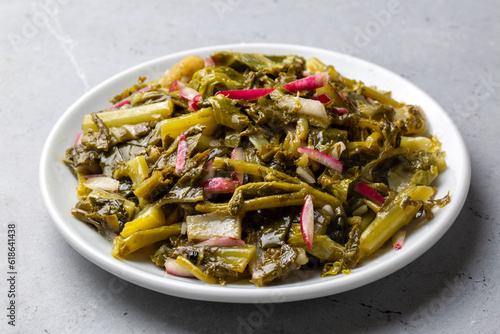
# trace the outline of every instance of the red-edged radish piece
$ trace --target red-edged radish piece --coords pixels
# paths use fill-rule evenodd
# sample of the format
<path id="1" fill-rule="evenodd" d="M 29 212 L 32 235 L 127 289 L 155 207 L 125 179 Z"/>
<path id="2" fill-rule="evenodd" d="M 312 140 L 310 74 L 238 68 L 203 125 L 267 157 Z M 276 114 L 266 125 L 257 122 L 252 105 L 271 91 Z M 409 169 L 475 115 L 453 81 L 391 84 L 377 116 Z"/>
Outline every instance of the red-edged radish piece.
<path id="1" fill-rule="evenodd" d="M 176 264 L 176 260 L 171 258 L 167 258 L 165 262 L 165 265 L 166 273 L 169 274 L 176 276 L 190 278 L 194 278 L 195 276 L 188 270 L 182 266 L 177 263 Z"/>
<path id="2" fill-rule="evenodd" d="M 183 131 L 180 135 L 177 151 L 176 167 L 175 171 L 178 176 L 181 174 L 185 167 L 186 162 L 186 158 L 188 145 L 185 139 L 185 136 Z"/>
<path id="3" fill-rule="evenodd" d="M 341 115 L 347 113 L 348 113 L 348 109 L 346 108 L 336 108 L 337 112 L 338 110 L 339 115 Z"/>
<path id="4" fill-rule="evenodd" d="M 296 150 L 300 153 L 305 154 L 311 159 L 323 165 L 340 173 L 342 173 L 343 166 L 341 162 L 331 156 L 312 149 L 300 147 Z"/>
<path id="5" fill-rule="evenodd" d="M 194 111 L 198 109 L 197 103 L 203 102 L 202 101 L 202 96 L 195 90 L 191 88 L 187 87 L 181 87 L 178 92 L 180 96 L 188 101 L 189 111 Z"/>
<path id="6" fill-rule="evenodd" d="M 315 100 L 316 100 L 324 104 L 331 102 L 332 99 L 325 94 L 321 94 L 321 95 L 314 96 L 310 99 Z"/>
<path id="7" fill-rule="evenodd" d="M 393 245 L 394 249 L 398 250 L 402 248 L 403 246 L 406 235 L 406 231 L 400 230 L 392 237 Z"/>
<path id="8" fill-rule="evenodd" d="M 188 109 L 191 111 L 196 111 L 198 108 L 197 102 L 193 101 L 189 101 L 188 104 Z"/>
<path id="9" fill-rule="evenodd" d="M 189 101 L 201 102 L 202 100 L 202 98 L 200 94 L 194 89 L 187 87 L 183 87 L 179 89 L 179 95 L 183 98 Z"/>
<path id="10" fill-rule="evenodd" d="M 115 104 L 110 107 L 107 108 L 107 110 L 109 110 L 121 107 L 122 106 L 128 104 L 130 104 L 130 102 L 129 98 L 127 98 Z"/>
<path id="11" fill-rule="evenodd" d="M 231 159 L 235 160 L 244 161 L 245 161 L 245 156 L 244 151 L 242 147 L 236 147 L 238 148 L 234 148 L 231 154 Z M 243 183 L 244 177 L 244 173 L 236 170 L 232 172 L 232 177 L 240 187 Z"/>
<path id="12" fill-rule="evenodd" d="M 80 133 L 79 133 L 75 139 L 74 145 L 79 145 L 81 144 L 81 140 L 83 135 L 83 132 L 82 132 Z"/>
<path id="13" fill-rule="evenodd" d="M 232 193 L 234 192 L 236 188 L 234 183 L 232 179 L 220 177 L 215 177 L 206 182 L 203 186 L 204 192 L 207 194 L 213 194 Z"/>
<path id="14" fill-rule="evenodd" d="M 294 93 L 299 91 L 310 90 L 316 89 L 324 86 L 328 83 L 329 77 L 328 72 L 323 72 L 301 79 L 297 80 L 287 84 L 283 85 L 283 88 L 289 92 Z"/>
<path id="15" fill-rule="evenodd" d="M 264 88 L 260 89 L 254 89 L 238 90 L 224 91 L 220 91 L 215 95 L 223 95 L 231 99 L 242 100 L 247 100 L 245 101 L 253 100 L 266 96 L 271 93 L 276 89 L 274 88 Z"/>
<path id="16" fill-rule="evenodd" d="M 184 82 L 178 80 L 174 80 L 174 81 L 171 85 L 169 89 L 169 92 L 173 92 L 178 90 L 183 87 L 185 87 L 185 83 L 182 83 Z"/>
<path id="17" fill-rule="evenodd" d="M 215 174 L 215 169 L 213 168 L 213 164 L 214 160 L 212 159 L 206 163 L 205 168 L 206 169 L 208 173 L 203 177 L 202 182 L 203 183 L 205 183 L 211 179 L 214 178 Z"/>
<path id="18" fill-rule="evenodd" d="M 89 174 L 81 176 L 85 179 L 88 179 L 98 177 L 103 177 L 103 174 Z"/>
<path id="19" fill-rule="evenodd" d="M 228 237 L 224 238 L 211 238 L 203 241 L 196 244 L 196 246 L 200 246 L 219 247 L 242 246 L 246 245 L 242 239 L 239 239 Z"/>
<path id="20" fill-rule="evenodd" d="M 344 100 L 346 99 L 345 95 L 343 93 L 339 92 L 338 91 L 339 96 Z"/>
<path id="21" fill-rule="evenodd" d="M 303 238 L 305 244 L 308 249 L 311 250 L 313 242 L 314 232 L 314 210 L 313 206 L 312 195 L 308 194 L 306 197 L 304 205 L 301 214 L 300 223 L 301 231 Z"/>
<path id="22" fill-rule="evenodd" d="M 130 96 L 115 104 L 110 107 L 107 108 L 107 110 L 118 108 L 126 104 L 130 104 L 130 97 L 134 95 L 150 91 L 152 88 L 152 86 L 147 86 L 135 92 Z"/>
<path id="23" fill-rule="evenodd" d="M 205 67 L 214 67 L 216 65 L 214 61 L 211 57 L 206 57 L 204 63 Z"/>
<path id="24" fill-rule="evenodd" d="M 143 93 L 150 91 L 153 87 L 151 86 L 147 86 L 139 90 L 132 94 L 133 95 Z"/>
<path id="25" fill-rule="evenodd" d="M 385 200 L 383 196 L 382 196 L 374 189 L 366 184 L 362 182 L 359 182 L 355 188 L 354 191 L 365 197 L 370 200 L 376 204 L 380 206 L 384 204 Z"/>

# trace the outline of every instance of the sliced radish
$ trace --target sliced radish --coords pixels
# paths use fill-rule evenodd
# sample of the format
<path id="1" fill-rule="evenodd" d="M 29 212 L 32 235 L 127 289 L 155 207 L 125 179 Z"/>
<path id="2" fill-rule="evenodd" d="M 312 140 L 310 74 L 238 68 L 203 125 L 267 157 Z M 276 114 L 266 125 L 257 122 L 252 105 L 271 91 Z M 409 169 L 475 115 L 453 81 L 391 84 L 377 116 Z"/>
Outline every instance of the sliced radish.
<path id="1" fill-rule="evenodd" d="M 312 149 L 300 147 L 296 150 L 300 153 L 305 154 L 311 159 L 323 165 L 340 173 L 342 173 L 343 166 L 341 162 L 334 158 L 328 155 Z"/>
<path id="2" fill-rule="evenodd" d="M 79 145 L 81 144 L 81 140 L 83 135 L 83 132 L 82 132 L 80 133 L 79 133 L 75 139 L 74 145 Z"/>
<path id="3" fill-rule="evenodd" d="M 205 67 L 214 67 L 216 65 L 214 61 L 211 57 L 206 57 L 204 63 Z"/>
<path id="4" fill-rule="evenodd" d="M 88 179 L 97 177 L 101 177 L 104 175 L 102 174 L 89 174 L 81 176 L 85 179 Z"/>
<path id="5" fill-rule="evenodd" d="M 287 84 L 283 85 L 283 88 L 289 92 L 293 93 L 295 92 L 307 90 L 311 90 L 323 87 L 328 83 L 329 77 L 328 72 L 323 72 L 301 79 L 297 80 Z"/>
<path id="6" fill-rule="evenodd" d="M 189 111 L 194 111 L 198 109 L 197 103 L 203 102 L 202 101 L 202 96 L 195 90 L 191 88 L 187 87 L 181 87 L 178 92 L 180 96 L 188 101 Z"/>
<path id="7" fill-rule="evenodd" d="M 234 148 L 231 154 L 231 159 L 235 160 L 244 161 L 245 161 L 245 156 L 244 151 L 242 147 L 236 147 L 238 148 Z M 243 183 L 244 178 L 244 174 L 243 172 L 234 170 L 232 173 L 233 178 L 238 184 L 240 187 Z"/>
<path id="8" fill-rule="evenodd" d="M 165 262 L 166 273 L 176 276 L 182 277 L 191 278 L 195 277 L 190 271 L 177 263 L 176 264 L 176 260 L 171 258 L 167 258 Z"/>
<path id="9" fill-rule="evenodd" d="M 110 107 L 107 108 L 107 110 L 118 108 L 126 104 L 130 104 L 130 97 L 134 95 L 150 91 L 152 88 L 152 86 L 147 86 L 135 92 L 130 96 L 115 104 Z"/>
<path id="10" fill-rule="evenodd" d="M 348 113 L 348 109 L 346 108 L 336 108 L 337 112 L 338 110 L 339 115 L 341 115 L 347 113 Z"/>
<path id="11" fill-rule="evenodd" d="M 205 193 L 210 195 L 213 194 L 232 193 L 234 192 L 236 188 L 234 183 L 232 179 L 220 177 L 214 177 L 204 184 L 203 187 Z"/>
<path id="12" fill-rule="evenodd" d="M 338 91 L 339 96 L 344 100 L 346 99 L 345 95 L 343 93 L 339 92 Z"/>
<path id="13" fill-rule="evenodd" d="M 178 80 L 174 80 L 174 81 L 169 88 L 169 92 L 173 92 L 178 90 L 183 87 L 185 87 L 185 83 L 182 83 L 184 82 Z"/>
<path id="14" fill-rule="evenodd" d="M 223 95 L 231 99 L 244 100 L 248 101 L 249 100 L 254 100 L 265 96 L 271 93 L 276 89 L 274 88 L 270 88 L 268 89 L 265 88 L 261 89 L 254 89 L 238 90 L 224 91 L 220 91 L 215 95 Z"/>
<path id="15" fill-rule="evenodd" d="M 215 174 L 215 170 L 213 167 L 214 160 L 212 159 L 206 163 L 205 168 L 206 169 L 208 173 L 203 177 L 202 182 L 203 183 L 205 183 L 211 179 L 214 178 Z"/>
<path id="16" fill-rule="evenodd" d="M 151 86 L 147 86 L 139 90 L 134 93 L 133 94 L 133 95 L 143 93 L 150 91 L 153 87 Z"/>
<path id="17" fill-rule="evenodd" d="M 193 101 L 189 101 L 188 104 L 188 109 L 191 111 L 196 111 L 198 108 L 197 102 Z"/>
<path id="18" fill-rule="evenodd" d="M 362 182 L 359 182 L 355 188 L 354 191 L 365 197 L 373 202 L 378 205 L 381 206 L 385 201 L 384 197 L 379 194 L 376 190 L 366 184 Z"/>
<path id="19" fill-rule="evenodd" d="M 314 96 L 310 99 L 315 100 L 316 100 L 324 104 L 329 103 L 332 99 L 325 94 L 321 94 L 321 95 Z"/>
<path id="20" fill-rule="evenodd" d="M 179 140 L 177 152 L 176 167 L 175 173 L 179 176 L 185 168 L 187 151 L 188 146 L 185 137 L 184 133 L 182 132 Z"/>
<path id="21" fill-rule="evenodd" d="M 400 230 L 392 237 L 393 245 L 394 249 L 398 250 L 402 248 L 403 246 L 406 234 L 406 231 Z"/>
<path id="22" fill-rule="evenodd" d="M 201 102 L 202 100 L 202 98 L 200 94 L 194 89 L 187 87 L 183 87 L 179 89 L 179 95 L 183 98 L 189 101 Z"/>
<path id="23" fill-rule="evenodd" d="M 301 231 L 303 238 L 305 244 L 310 251 L 313 243 L 314 231 L 314 211 L 312 199 L 312 194 L 307 194 L 304 205 L 302 210 L 300 222 L 301 222 Z"/>
<path id="24" fill-rule="evenodd" d="M 211 238 L 203 241 L 196 244 L 196 246 L 200 246 L 219 247 L 242 246 L 246 245 L 242 239 L 238 239 L 229 237 L 225 238 Z"/>
<path id="25" fill-rule="evenodd" d="M 109 110 L 113 109 L 118 108 L 126 104 L 130 104 L 130 102 L 129 98 L 127 98 L 115 104 L 110 107 L 107 108 L 107 110 Z"/>

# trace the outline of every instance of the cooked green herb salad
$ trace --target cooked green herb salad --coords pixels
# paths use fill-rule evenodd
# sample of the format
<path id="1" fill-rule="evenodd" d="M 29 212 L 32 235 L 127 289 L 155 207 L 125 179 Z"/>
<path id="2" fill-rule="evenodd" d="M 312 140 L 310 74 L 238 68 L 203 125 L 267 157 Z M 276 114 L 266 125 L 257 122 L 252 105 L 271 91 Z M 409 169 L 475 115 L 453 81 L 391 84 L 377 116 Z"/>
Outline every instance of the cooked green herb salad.
<path id="1" fill-rule="evenodd" d="M 447 167 L 438 138 L 427 134 L 427 124 L 422 108 L 394 100 L 390 94 L 343 76 L 331 65 L 326 65 L 316 58 L 306 59 L 293 55 L 268 55 L 230 52 L 218 52 L 205 59 L 195 56 L 186 57 L 165 72 L 162 78 L 147 82 L 143 76 L 133 86 L 111 99 L 112 107 L 84 116 L 81 133 L 63 160 L 74 172 L 78 179 L 78 201 L 71 212 L 76 218 L 94 227 L 102 234 L 113 239 L 112 256 L 126 258 L 136 251 L 149 251 L 152 263 L 165 268 L 168 275 L 196 278 L 205 282 L 219 284 L 244 279 L 261 286 L 280 280 L 292 272 L 319 266 L 323 276 L 347 273 L 391 239 L 396 249 L 402 248 L 405 232 L 400 229 L 417 217 L 432 219 L 432 208 L 448 204 L 449 196 L 435 201 L 432 181 Z"/>

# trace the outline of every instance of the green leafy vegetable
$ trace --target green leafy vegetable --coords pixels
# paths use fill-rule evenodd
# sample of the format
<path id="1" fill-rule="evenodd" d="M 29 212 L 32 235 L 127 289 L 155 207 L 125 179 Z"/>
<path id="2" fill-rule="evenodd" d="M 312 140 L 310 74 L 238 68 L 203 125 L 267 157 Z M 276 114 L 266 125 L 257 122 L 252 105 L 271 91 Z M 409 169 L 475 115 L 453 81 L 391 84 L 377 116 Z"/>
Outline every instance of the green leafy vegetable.
<path id="1" fill-rule="evenodd" d="M 345 77 L 332 66 L 324 64 L 317 58 L 306 59 L 293 55 L 269 55 L 225 51 L 213 53 L 207 62 L 196 56 L 187 56 L 155 81 L 145 82 L 145 78 L 112 99 L 113 106 L 103 111 L 89 111 L 82 123 L 83 133 L 74 146 L 68 149 L 63 160 L 78 178 L 78 201 L 71 214 L 113 240 L 113 256 L 125 259 L 138 250 L 148 252 L 156 265 L 165 267 L 168 275 L 197 278 L 208 284 L 223 284 L 244 279 L 260 286 L 282 279 L 307 264 L 320 264 L 322 276 L 348 274 L 380 248 L 399 230 L 416 217 L 432 218 L 432 209 L 446 205 L 451 197 L 435 200 L 433 182 L 447 168 L 439 139 L 427 133 L 427 123 L 422 108 L 394 100 L 390 94 Z M 301 212 L 307 197 L 307 215 L 301 221 Z M 302 235 L 300 222 L 308 227 Z M 214 184 L 222 184 L 225 188 L 221 191 Z M 194 91 L 196 99 L 185 94 Z"/>

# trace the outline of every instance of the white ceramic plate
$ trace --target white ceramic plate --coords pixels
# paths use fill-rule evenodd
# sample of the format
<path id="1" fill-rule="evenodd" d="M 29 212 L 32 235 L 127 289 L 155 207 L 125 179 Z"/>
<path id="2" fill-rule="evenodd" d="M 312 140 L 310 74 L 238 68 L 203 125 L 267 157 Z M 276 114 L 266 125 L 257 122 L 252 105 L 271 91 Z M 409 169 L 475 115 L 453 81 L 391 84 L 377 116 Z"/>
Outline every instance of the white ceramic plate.
<path id="1" fill-rule="evenodd" d="M 141 286 L 167 294 L 186 298 L 213 301 L 244 303 L 281 302 L 308 299 L 340 293 L 372 282 L 392 273 L 413 261 L 438 241 L 454 222 L 464 203 L 470 183 L 470 162 L 464 143 L 455 126 L 441 107 L 428 95 L 405 79 L 381 67 L 353 57 L 322 49 L 292 45 L 270 44 L 237 44 L 202 48 L 169 55 L 134 67 L 119 74 L 97 86 L 74 103 L 61 117 L 52 130 L 43 149 L 40 167 L 40 184 L 43 198 L 47 208 L 61 234 L 81 254 L 102 268 L 124 279 Z M 441 197 L 450 191 L 452 202 L 437 212 L 431 222 L 408 225 L 408 234 L 403 248 L 398 251 L 388 248 L 379 252 L 377 256 L 355 268 L 351 274 L 322 278 L 317 274 L 296 274 L 285 280 L 282 284 L 259 288 L 249 284 L 207 285 L 199 280 L 167 276 L 162 269 L 147 261 L 128 260 L 123 262 L 111 257 L 111 243 L 86 225 L 72 217 L 70 211 L 76 202 L 76 180 L 61 161 L 66 149 L 72 145 L 76 136 L 81 130 L 81 123 L 84 115 L 107 107 L 109 98 L 135 83 L 138 76 L 146 76 L 151 79 L 160 77 L 164 71 L 188 55 L 209 56 L 213 51 L 230 50 L 244 52 L 256 52 L 268 54 L 297 54 L 306 58 L 317 57 L 325 63 L 334 65 L 338 71 L 347 77 L 364 81 L 368 85 L 375 85 L 382 90 L 391 90 L 395 99 L 422 106 L 430 123 L 430 133 L 437 135 L 446 154 L 448 169 L 434 182 L 438 189 L 437 197 Z"/>

